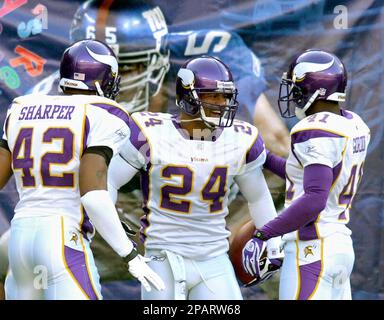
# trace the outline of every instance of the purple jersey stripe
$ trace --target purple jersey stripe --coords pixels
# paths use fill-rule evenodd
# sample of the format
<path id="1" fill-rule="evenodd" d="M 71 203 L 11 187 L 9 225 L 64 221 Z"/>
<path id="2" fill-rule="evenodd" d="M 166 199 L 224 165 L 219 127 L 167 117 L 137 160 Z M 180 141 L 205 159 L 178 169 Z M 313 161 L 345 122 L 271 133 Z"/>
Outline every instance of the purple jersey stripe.
<path id="1" fill-rule="evenodd" d="M 336 133 L 335 133 L 320 129 L 308 129 L 310 130 L 305 130 L 296 132 L 292 134 L 291 133 L 291 138 L 292 144 L 301 143 L 313 138 L 327 137 L 336 138 L 341 138 L 345 137 Z"/>
<path id="2" fill-rule="evenodd" d="M 350 120 L 351 119 L 353 119 L 353 114 L 347 111 L 348 110 L 341 109 L 340 112 L 342 116 Z"/>
<path id="3" fill-rule="evenodd" d="M 150 163 L 147 169 L 148 170 L 141 170 L 141 187 L 143 195 L 143 208 L 144 214 L 141 218 L 140 221 L 141 225 L 140 232 L 140 240 L 143 244 L 144 243 L 146 238 L 145 231 L 149 226 L 149 222 L 148 218 L 149 210 L 147 206 L 149 195 L 149 174 L 151 167 Z"/>
<path id="4" fill-rule="evenodd" d="M 141 242 L 144 243 L 147 237 L 145 234 L 145 230 L 149 227 L 149 221 L 147 215 L 147 213 L 140 218 L 140 226 L 141 224 L 140 233 L 140 237 L 139 237 Z"/>
<path id="5" fill-rule="evenodd" d="M 309 264 L 303 265 L 299 267 L 300 271 L 300 286 L 299 291 L 297 297 L 298 300 L 307 300 L 314 294 L 317 287 L 318 282 L 320 279 L 322 267 L 322 262 L 321 260 Z"/>
<path id="6" fill-rule="evenodd" d="M 249 163 L 257 159 L 259 156 L 263 151 L 265 149 L 264 142 L 260 134 L 259 134 L 257 138 L 254 142 L 250 149 L 248 151 L 246 155 L 246 163 Z"/>
<path id="7" fill-rule="evenodd" d="M 105 110 L 109 113 L 121 119 L 122 120 L 128 125 L 129 123 L 130 116 L 123 110 L 116 106 L 107 104 L 99 103 L 93 103 L 90 105 L 95 106 L 101 108 Z"/>
<path id="8" fill-rule="evenodd" d="M 146 163 L 149 163 L 150 159 L 150 148 L 149 144 L 145 135 L 142 131 L 141 129 L 132 117 L 131 117 L 129 121 L 129 125 L 131 133 L 130 136 L 130 141 L 135 148 L 145 157 L 146 161 Z"/>
<path id="9" fill-rule="evenodd" d="M 141 175 L 141 187 L 143 195 L 143 202 L 144 206 L 146 206 L 148 201 L 149 193 L 149 172 L 151 169 L 151 165 L 149 164 L 146 170 L 142 170 L 140 171 Z"/>
<path id="10" fill-rule="evenodd" d="M 332 169 L 333 173 L 333 176 L 332 187 L 339 176 L 342 168 L 343 161 L 342 161 Z"/>
<path id="11" fill-rule="evenodd" d="M 72 274 L 82 289 L 89 299 L 94 300 L 98 300 L 98 296 L 93 289 L 90 277 L 88 273 L 84 252 L 76 250 L 66 246 L 64 246 L 64 254 L 67 266 L 68 266 L 69 270 Z"/>
<path id="12" fill-rule="evenodd" d="M 338 220 L 347 220 L 346 211 L 345 210 L 339 215 Z"/>

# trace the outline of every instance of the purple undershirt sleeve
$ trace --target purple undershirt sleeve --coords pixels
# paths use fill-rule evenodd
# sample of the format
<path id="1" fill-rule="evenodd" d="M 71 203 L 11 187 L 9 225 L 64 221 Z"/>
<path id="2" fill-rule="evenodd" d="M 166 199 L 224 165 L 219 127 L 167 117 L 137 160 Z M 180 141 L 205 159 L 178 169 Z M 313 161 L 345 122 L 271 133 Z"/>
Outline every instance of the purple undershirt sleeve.
<path id="1" fill-rule="evenodd" d="M 319 164 L 313 164 L 304 168 L 304 194 L 295 201 L 277 217 L 266 224 L 260 230 L 264 238 L 269 239 L 277 236 L 281 236 L 287 233 L 297 230 L 312 221 L 316 220 L 320 212 L 325 208 L 331 186 L 333 182 L 333 169 L 327 166 Z"/>
<path id="2" fill-rule="evenodd" d="M 264 162 L 264 167 L 280 177 L 285 180 L 285 175 L 286 159 L 283 158 L 272 153 L 268 150 L 267 151 L 267 155 L 265 163 Z"/>

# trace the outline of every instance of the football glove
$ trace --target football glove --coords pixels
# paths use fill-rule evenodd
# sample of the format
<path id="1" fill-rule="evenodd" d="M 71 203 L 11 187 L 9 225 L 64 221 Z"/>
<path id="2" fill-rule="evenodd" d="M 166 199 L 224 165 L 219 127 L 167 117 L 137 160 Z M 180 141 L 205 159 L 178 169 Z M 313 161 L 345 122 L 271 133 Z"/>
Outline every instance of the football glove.
<path id="1" fill-rule="evenodd" d="M 163 281 L 146 263 L 152 260 L 143 256 L 137 253 L 135 249 L 133 249 L 135 255 L 130 254 L 124 259 L 128 264 L 128 270 L 132 276 L 139 280 L 147 292 L 151 292 L 151 285 L 155 287 L 155 289 L 161 291 L 165 289 L 165 285 Z"/>
<path id="2" fill-rule="evenodd" d="M 272 275 L 278 271 L 282 264 L 282 258 L 277 258 L 269 259 L 267 255 L 267 246 L 266 242 L 260 239 L 254 237 L 247 242 L 242 251 L 242 262 L 245 272 L 255 278 L 245 285 L 247 286 L 257 285 L 264 282 L 269 279 Z"/>

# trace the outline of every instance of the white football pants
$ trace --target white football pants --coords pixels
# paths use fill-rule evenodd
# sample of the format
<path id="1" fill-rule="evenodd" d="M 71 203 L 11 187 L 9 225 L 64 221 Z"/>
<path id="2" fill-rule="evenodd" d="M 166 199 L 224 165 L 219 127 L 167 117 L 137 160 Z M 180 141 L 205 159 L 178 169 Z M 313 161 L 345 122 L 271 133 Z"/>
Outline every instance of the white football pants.
<path id="1" fill-rule="evenodd" d="M 295 299 L 300 300 L 351 300 L 350 276 L 353 268 L 354 260 L 354 254 L 353 245 L 351 237 L 341 234 L 334 234 L 326 238 L 318 240 L 302 241 L 287 241 L 284 247 L 285 258 L 281 269 L 279 295 L 279 300 L 291 300 Z"/>
<path id="2" fill-rule="evenodd" d="M 57 216 L 46 216 L 44 217 L 20 218 L 12 221 L 9 245 L 9 257 L 10 271 L 6 278 L 5 287 L 6 299 L 55 299 L 65 300 L 102 299 L 98 274 L 89 243 L 79 231 L 79 226 L 68 218 Z"/>
<path id="3" fill-rule="evenodd" d="M 238 300 L 242 300 L 242 295 L 231 263 L 227 254 L 221 255 L 217 257 L 205 260 L 192 260 L 165 250 L 147 250 L 145 256 L 153 259 L 147 264 L 165 281 L 166 289 L 163 291 L 158 291 L 154 289 L 147 293 L 142 286 L 141 294 L 143 300 Z"/>

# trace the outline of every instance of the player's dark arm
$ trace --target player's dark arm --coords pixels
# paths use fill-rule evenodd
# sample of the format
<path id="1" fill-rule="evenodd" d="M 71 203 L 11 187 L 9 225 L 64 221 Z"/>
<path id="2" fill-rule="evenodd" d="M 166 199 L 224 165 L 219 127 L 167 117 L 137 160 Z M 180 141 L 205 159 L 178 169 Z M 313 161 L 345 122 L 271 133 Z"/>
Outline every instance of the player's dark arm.
<path id="1" fill-rule="evenodd" d="M 86 150 L 80 162 L 79 181 L 80 192 L 81 196 L 85 195 L 88 192 L 94 190 L 107 190 L 107 177 L 108 167 L 110 160 L 112 156 L 112 150 L 107 147 L 93 147 Z"/>
<path id="2" fill-rule="evenodd" d="M 277 155 L 276 155 L 271 152 L 267 150 L 267 155 L 266 160 L 263 167 L 271 171 L 283 179 L 285 179 L 286 169 L 286 159 Z"/>
<path id="3" fill-rule="evenodd" d="M 283 235 L 290 232 L 297 230 L 309 223 L 316 220 L 321 211 L 325 208 L 330 190 L 333 180 L 333 173 L 332 168 L 324 165 L 317 164 L 313 164 L 304 168 L 304 194 L 296 200 L 276 218 L 269 222 L 260 229 L 256 236 L 264 240 Z"/>
<path id="4" fill-rule="evenodd" d="M 9 180 L 12 175 L 12 169 L 11 164 L 12 162 L 11 153 L 8 146 L 7 141 L 3 139 L 0 139 L 0 189 L 2 189 L 6 184 Z"/>

